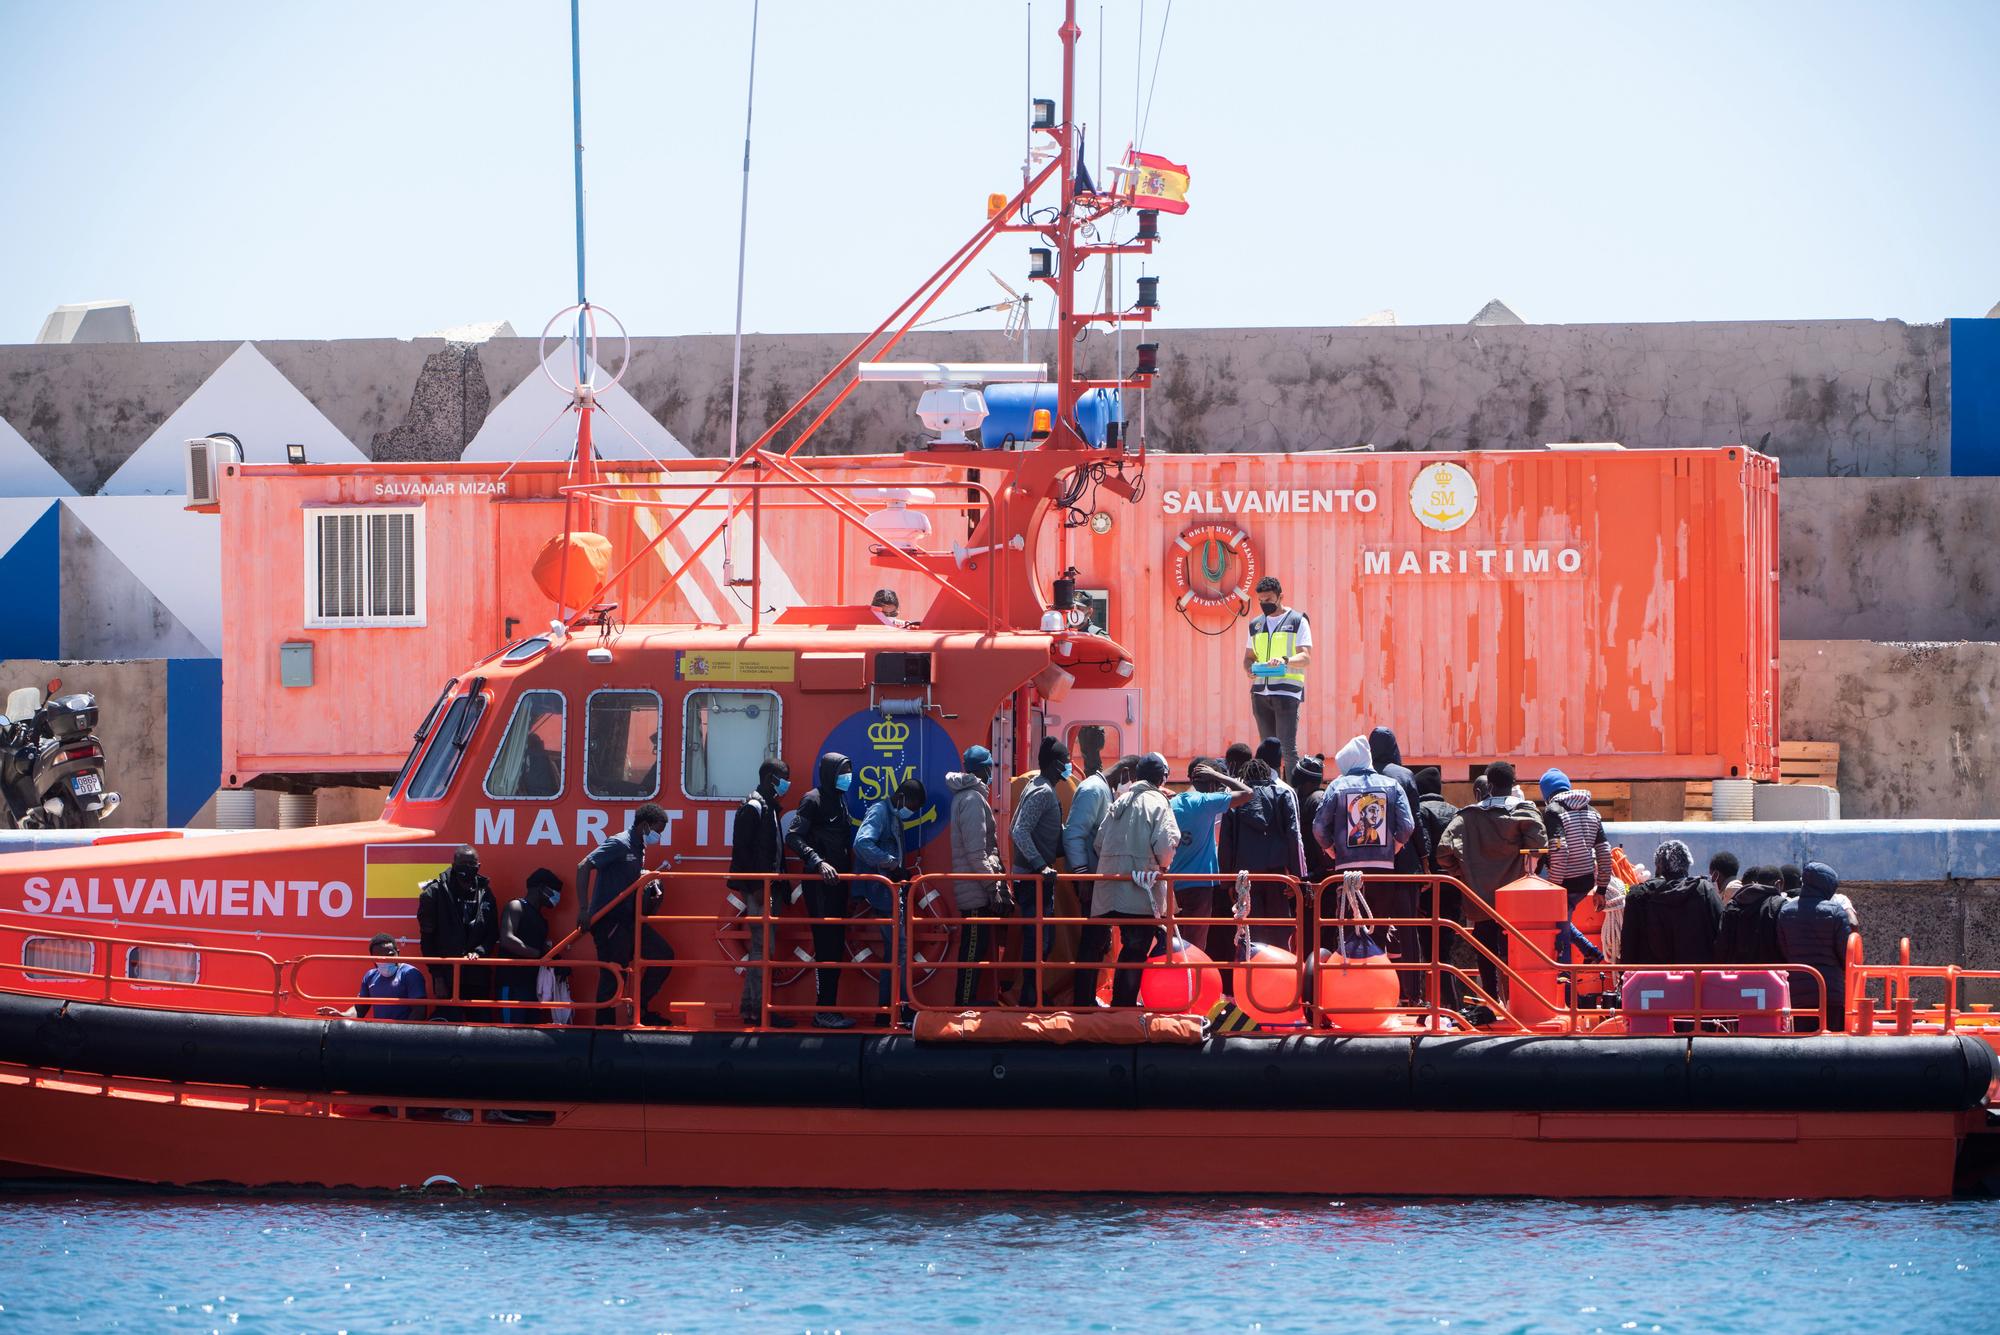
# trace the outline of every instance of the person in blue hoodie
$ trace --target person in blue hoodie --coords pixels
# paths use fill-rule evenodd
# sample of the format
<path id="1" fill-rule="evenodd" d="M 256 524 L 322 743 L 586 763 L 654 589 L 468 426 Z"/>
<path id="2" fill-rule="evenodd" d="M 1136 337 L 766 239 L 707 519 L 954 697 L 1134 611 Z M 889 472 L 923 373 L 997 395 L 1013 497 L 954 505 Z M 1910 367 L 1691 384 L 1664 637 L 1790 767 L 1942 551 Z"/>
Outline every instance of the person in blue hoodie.
<path id="1" fill-rule="evenodd" d="M 1401 781 L 1377 770 L 1369 738 L 1356 736 L 1335 754 L 1340 775 L 1331 783 L 1314 819 L 1313 836 L 1330 855 L 1336 871 L 1395 872 L 1399 852 L 1409 843 L 1416 828 L 1415 816 Z M 1419 886 L 1407 883 L 1373 885 L 1368 892 L 1370 909 L 1381 918 L 1415 918 L 1420 912 Z M 1426 932 L 1418 928 L 1389 929 L 1388 946 L 1398 964 L 1423 965 Z M 1421 969 L 1398 969 L 1401 1005 L 1424 1005 L 1425 976 Z M 1322 930 L 1322 946 L 1328 946 L 1329 932 Z M 1329 935 L 1337 940 L 1338 928 Z"/>
<path id="2" fill-rule="evenodd" d="M 892 990 L 907 1008 L 908 992 L 902 973 L 899 943 L 901 890 L 910 873 L 905 865 L 904 836 L 909 824 L 917 819 L 927 802 L 926 788 L 913 776 L 903 781 L 891 796 L 871 805 L 854 837 L 853 858 L 856 872 L 883 878 L 892 884 L 871 880 L 858 882 L 860 893 L 876 917 L 883 920 L 880 927 L 884 964 L 878 978 L 878 1008 L 889 1009 Z"/>

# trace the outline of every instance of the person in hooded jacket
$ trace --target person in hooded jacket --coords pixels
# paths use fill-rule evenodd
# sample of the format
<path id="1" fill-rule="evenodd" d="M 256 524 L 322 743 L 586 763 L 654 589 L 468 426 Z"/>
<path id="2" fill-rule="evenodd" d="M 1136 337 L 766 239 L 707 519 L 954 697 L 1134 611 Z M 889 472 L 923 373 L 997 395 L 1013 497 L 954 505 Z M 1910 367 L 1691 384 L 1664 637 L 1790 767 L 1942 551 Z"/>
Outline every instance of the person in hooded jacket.
<path id="1" fill-rule="evenodd" d="M 1297 907 L 1288 884 L 1275 877 L 1305 877 L 1303 835 L 1295 792 L 1262 760 L 1253 759 L 1245 768 L 1241 781 L 1252 791 L 1248 802 L 1225 811 L 1219 823 L 1218 842 L 1229 847 L 1235 871 L 1251 873 L 1250 941 L 1292 949 Z"/>
<path id="2" fill-rule="evenodd" d="M 1652 879 L 1632 888 L 1626 896 L 1620 963 L 1629 966 L 1652 965 L 1697 965 L 1713 963 L 1722 905 L 1717 888 L 1704 876 L 1692 875 L 1692 852 L 1683 841 L 1669 839 L 1657 847 Z"/>
<path id="3" fill-rule="evenodd" d="M 1412 840 L 1416 821 L 1402 784 L 1395 776 L 1377 771 L 1377 754 L 1369 738 L 1356 736 L 1335 754 L 1340 773 L 1330 786 L 1316 818 L 1312 835 L 1327 851 L 1337 872 L 1357 871 L 1394 872 L 1402 865 L 1399 856 Z M 1372 885 L 1367 892 L 1372 913 L 1385 918 L 1414 918 L 1424 912 L 1418 885 L 1389 883 Z M 1428 932 L 1421 928 L 1383 928 L 1390 955 L 1400 965 L 1422 964 L 1427 958 Z M 1425 989 L 1425 973 L 1416 969 L 1397 969 L 1399 995 L 1404 1006 L 1422 1005 Z M 1321 948 L 1336 949 L 1341 928 L 1322 928 Z M 1336 916 L 1322 904 L 1323 916 Z"/>
<path id="4" fill-rule="evenodd" d="M 887 1013 L 893 991 L 904 1010 L 904 1022 L 908 1023 L 908 987 L 903 966 L 901 903 L 912 872 L 906 861 L 906 832 L 928 804 L 928 795 L 923 782 L 913 775 L 903 780 L 892 794 L 870 806 L 854 836 L 853 855 L 856 872 L 883 879 L 858 882 L 860 893 L 878 923 L 883 963 L 878 975 L 877 1008 Z M 895 1017 L 885 1014 L 883 1023 L 894 1025 Z"/>
<path id="5" fill-rule="evenodd" d="M 853 782 L 853 767 L 847 756 L 829 751 L 819 758 L 816 786 L 802 797 L 785 842 L 809 876 L 804 886 L 809 914 L 815 919 L 845 919 L 850 892 L 839 877 L 852 872 L 854 826 L 847 809 L 846 796 Z M 817 1027 L 839 1029 L 853 1027 L 855 1019 L 836 1010 L 843 970 L 821 966 L 817 971 L 816 986 L 819 1011 L 814 1022 Z M 811 930 L 815 961 L 822 966 L 847 962 L 846 929 L 841 921 L 814 922 Z"/>
<path id="6" fill-rule="evenodd" d="M 782 759 L 767 759 L 760 765 L 758 786 L 737 809 L 733 825 L 729 888 L 743 903 L 742 915 L 749 928 L 739 1013 L 744 1024 L 755 1026 L 765 1021 L 763 998 L 767 969 L 758 965 L 771 957 L 771 926 L 759 921 L 768 908 L 773 917 L 790 900 L 790 882 L 770 878 L 782 869 L 783 849 L 781 799 L 790 789 L 790 770 Z M 790 1017 L 774 1013 L 767 1018 L 772 1027 L 790 1027 Z"/>
<path id="7" fill-rule="evenodd" d="M 1785 962 L 1778 936 L 1777 916 L 1785 901 L 1781 875 L 1776 867 L 1756 866 L 1743 873 L 1741 888 L 1724 906 L 1720 916 L 1715 951 L 1716 963 L 1746 965 L 1779 965 Z"/>
<path id="8" fill-rule="evenodd" d="M 1815 860 L 1804 865 L 1798 897 L 1786 900 L 1776 914 L 1777 939 L 1785 963 L 1813 967 L 1824 978 L 1827 1025 L 1830 1032 L 1844 1032 L 1845 974 L 1848 939 L 1857 925 L 1852 905 L 1839 891 L 1839 878 L 1829 865 Z M 1820 980 L 1804 973 L 1789 975 L 1794 1008 L 1815 1009 L 1820 1005 Z M 1811 1028 L 1815 1021 L 1795 1019 L 1795 1027 Z"/>
<path id="9" fill-rule="evenodd" d="M 946 788 L 952 794 L 949 821 L 954 895 L 960 918 L 955 999 L 961 1008 L 977 1004 L 984 971 L 963 966 L 993 959 L 994 930 L 991 919 L 1012 916 L 1013 897 L 1004 880 L 1005 868 L 998 851 L 996 822 L 989 791 L 993 770 L 993 755 L 984 745 L 973 745 L 963 755 L 963 770 L 946 774 Z"/>
<path id="10" fill-rule="evenodd" d="M 431 958 L 478 960 L 491 957 L 497 938 L 497 902 L 486 877 L 481 874 L 478 853 L 468 844 L 457 849 L 448 870 L 423 885 L 416 904 L 421 954 Z M 483 1000 L 490 996 L 490 969 L 484 966 L 431 964 L 429 968 L 432 997 Z M 437 1019 L 458 1021 L 496 1018 L 484 1008 L 438 1007 L 433 1012 Z"/>
<path id="11" fill-rule="evenodd" d="M 1168 886 L 1157 878 L 1170 864 L 1180 835 L 1163 789 L 1169 770 L 1163 755 L 1148 752 L 1133 764 L 1134 781 L 1117 794 L 1096 836 L 1099 869 L 1109 879 L 1099 882 L 1079 959 L 1094 962 L 1102 959 L 1108 947 L 1111 925 L 1118 924 L 1122 941 L 1117 963 L 1127 966 L 1141 965 L 1166 943 L 1165 928 L 1158 925 L 1129 923 L 1120 920 L 1168 917 Z M 1140 967 L 1122 967 L 1115 971 L 1112 1005 L 1129 1008 L 1137 1004 L 1142 980 Z M 1077 971 L 1072 1006 L 1079 1008 L 1094 1007 L 1095 968 Z"/>

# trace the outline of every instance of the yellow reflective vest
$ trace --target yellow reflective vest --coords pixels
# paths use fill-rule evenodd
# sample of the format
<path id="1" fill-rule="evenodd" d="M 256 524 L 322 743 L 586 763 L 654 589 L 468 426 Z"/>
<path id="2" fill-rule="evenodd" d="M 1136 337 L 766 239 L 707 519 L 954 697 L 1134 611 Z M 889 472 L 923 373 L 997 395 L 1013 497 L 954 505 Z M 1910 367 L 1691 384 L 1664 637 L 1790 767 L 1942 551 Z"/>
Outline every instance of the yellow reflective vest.
<path id="1" fill-rule="evenodd" d="M 1297 651 L 1299 634 L 1305 623 L 1304 614 L 1295 609 L 1286 609 L 1277 618 L 1260 615 L 1250 625 L 1251 645 L 1255 662 L 1268 663 L 1281 659 L 1290 660 Z M 1253 679 L 1253 692 L 1302 698 L 1304 693 L 1305 672 L 1287 661 L 1285 673 L 1277 676 L 1258 676 Z"/>

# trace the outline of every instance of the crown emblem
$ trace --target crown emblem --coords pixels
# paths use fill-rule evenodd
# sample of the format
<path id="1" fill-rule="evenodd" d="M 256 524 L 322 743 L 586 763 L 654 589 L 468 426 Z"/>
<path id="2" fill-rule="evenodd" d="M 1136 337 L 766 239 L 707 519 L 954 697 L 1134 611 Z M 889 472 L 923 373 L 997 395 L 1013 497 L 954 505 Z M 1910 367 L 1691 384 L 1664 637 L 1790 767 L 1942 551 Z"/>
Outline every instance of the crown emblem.
<path id="1" fill-rule="evenodd" d="M 891 718 L 885 718 L 869 726 L 867 735 L 872 747 L 884 753 L 898 752 L 908 739 L 911 731 L 908 725 Z"/>

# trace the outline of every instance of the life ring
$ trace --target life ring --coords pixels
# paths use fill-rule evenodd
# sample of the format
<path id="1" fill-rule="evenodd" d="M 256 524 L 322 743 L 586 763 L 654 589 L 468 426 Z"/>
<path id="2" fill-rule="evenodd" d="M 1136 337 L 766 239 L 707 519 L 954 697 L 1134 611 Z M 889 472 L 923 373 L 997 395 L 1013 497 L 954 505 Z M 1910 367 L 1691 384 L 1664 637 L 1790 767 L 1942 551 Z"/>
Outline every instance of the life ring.
<path id="1" fill-rule="evenodd" d="M 1249 608 L 1257 575 L 1256 551 L 1245 529 L 1227 523 L 1206 523 L 1186 529 L 1175 540 L 1168 557 L 1173 570 L 1176 592 L 1175 610 L 1184 614 L 1192 608 L 1218 608 L 1240 616 Z M 1201 563 L 1198 577 L 1195 563 Z"/>
<path id="2" fill-rule="evenodd" d="M 782 989 L 802 979 L 815 962 L 809 947 L 809 928 L 782 911 L 792 903 L 801 902 L 801 893 L 795 886 L 788 901 L 773 915 L 771 975 L 773 989 Z M 718 928 L 716 939 L 724 958 L 737 962 L 736 975 L 746 974 L 747 948 L 754 925 L 747 917 L 748 902 L 736 890 L 726 892 L 725 905 L 732 917 Z"/>
<path id="3" fill-rule="evenodd" d="M 937 886 L 918 882 L 919 894 L 913 905 L 911 985 L 921 985 L 931 978 L 947 955 L 955 938 L 949 918 L 956 918 L 955 907 L 948 907 Z M 850 962 L 867 966 L 858 971 L 873 982 L 881 975 L 882 924 L 865 904 L 856 904 L 849 917 L 863 919 L 847 928 L 847 945 Z"/>

